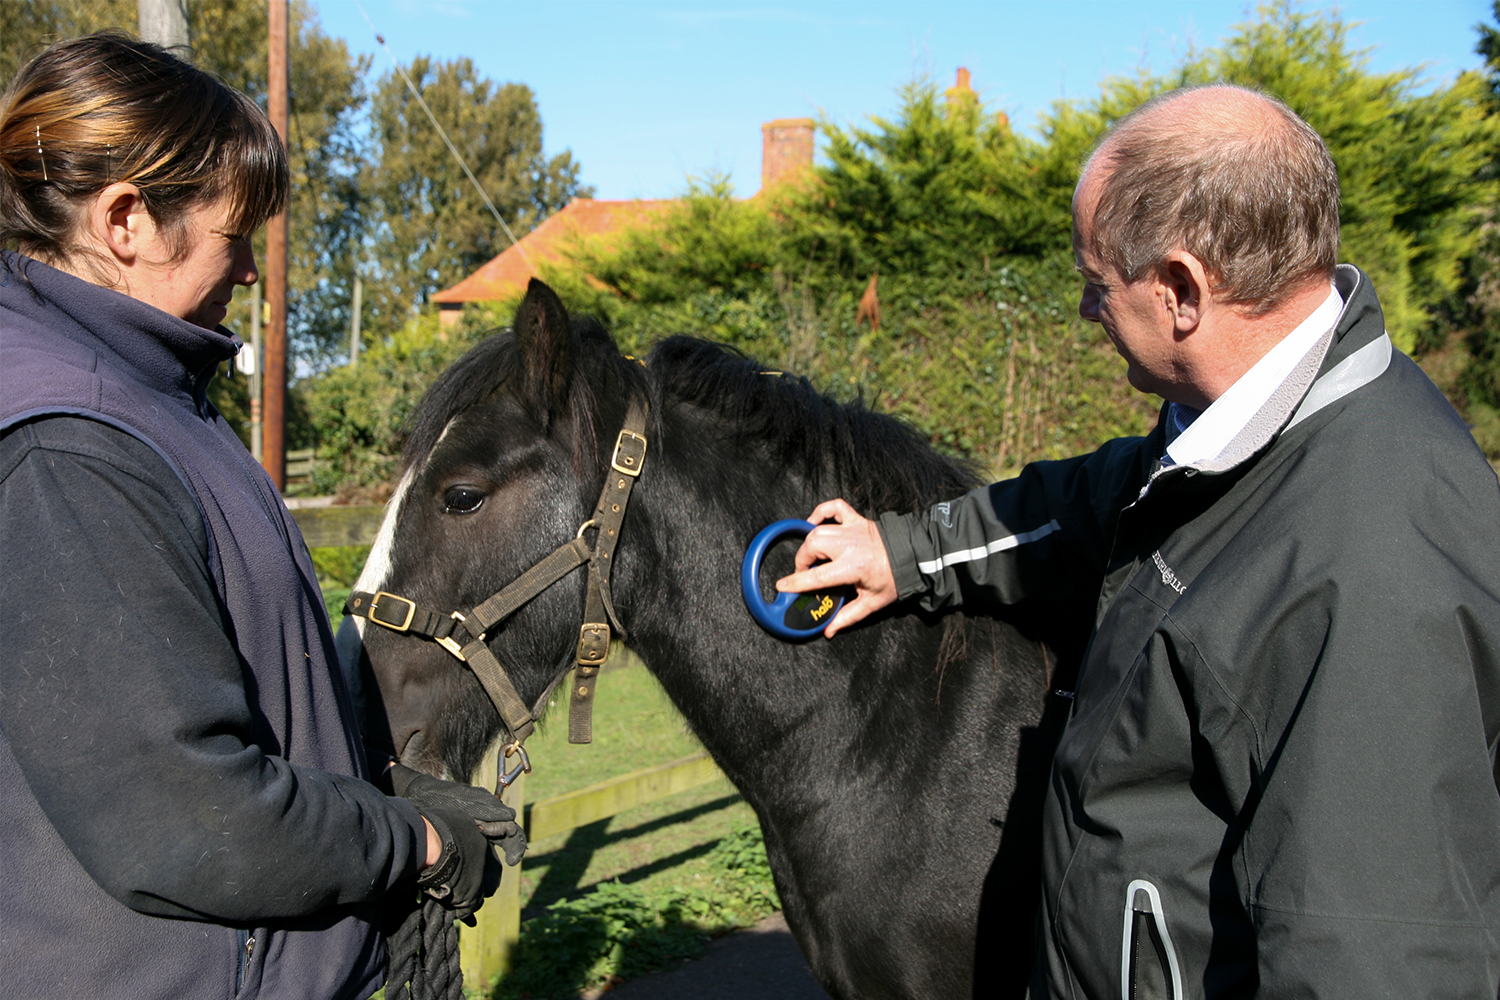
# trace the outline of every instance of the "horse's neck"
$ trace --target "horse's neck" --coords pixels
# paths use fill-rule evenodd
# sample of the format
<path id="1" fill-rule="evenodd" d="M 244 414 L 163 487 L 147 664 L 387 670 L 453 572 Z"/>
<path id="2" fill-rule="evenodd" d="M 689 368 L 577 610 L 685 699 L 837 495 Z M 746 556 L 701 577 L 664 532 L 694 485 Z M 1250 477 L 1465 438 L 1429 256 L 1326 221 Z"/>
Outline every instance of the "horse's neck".
<path id="1" fill-rule="evenodd" d="M 719 457 L 717 471 L 705 475 L 701 454 L 679 463 L 661 455 L 643 478 L 623 533 L 616 593 L 634 650 L 640 653 L 701 739 L 741 787 L 773 780 L 792 762 L 812 757 L 848 760 L 877 733 L 921 723 L 932 706 L 912 703 L 918 688 L 936 664 L 938 636 L 914 620 L 888 622 L 876 629 L 858 629 L 834 639 L 793 644 L 772 637 L 753 622 L 743 603 L 737 580 L 745 545 L 762 524 L 747 524 L 742 508 L 766 506 L 753 516 L 767 522 L 808 509 L 812 501 L 804 496 L 768 505 L 755 499 L 754 466 Z"/>

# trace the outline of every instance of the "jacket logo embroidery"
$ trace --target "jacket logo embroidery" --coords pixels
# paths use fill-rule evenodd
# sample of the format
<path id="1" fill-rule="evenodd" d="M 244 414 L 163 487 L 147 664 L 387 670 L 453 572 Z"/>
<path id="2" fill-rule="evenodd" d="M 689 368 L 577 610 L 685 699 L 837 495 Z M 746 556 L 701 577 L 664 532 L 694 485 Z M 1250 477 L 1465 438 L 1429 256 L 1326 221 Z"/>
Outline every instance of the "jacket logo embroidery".
<path id="1" fill-rule="evenodd" d="M 943 502 L 934 506 L 931 515 L 933 520 L 938 521 L 946 528 L 952 528 L 951 517 L 951 506 L 949 502 Z"/>
<path id="2" fill-rule="evenodd" d="M 1152 559 L 1155 565 L 1160 572 L 1162 582 L 1179 594 L 1184 593 L 1186 588 L 1173 571 L 1167 566 L 1158 550 L 1152 553 Z"/>

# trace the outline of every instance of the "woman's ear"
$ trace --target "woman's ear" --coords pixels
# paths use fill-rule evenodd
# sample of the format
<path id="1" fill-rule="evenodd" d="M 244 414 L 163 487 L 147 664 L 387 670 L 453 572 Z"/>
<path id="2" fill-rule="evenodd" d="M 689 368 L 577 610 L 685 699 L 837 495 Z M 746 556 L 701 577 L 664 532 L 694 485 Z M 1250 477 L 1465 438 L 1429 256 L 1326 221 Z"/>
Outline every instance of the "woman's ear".
<path id="1" fill-rule="evenodd" d="M 147 210 L 142 192 L 136 185 L 125 182 L 118 182 L 106 186 L 89 201 L 85 224 L 90 243 L 103 250 L 117 263 L 127 267 L 134 263 L 141 254 L 143 242 L 154 236 L 156 227 Z"/>

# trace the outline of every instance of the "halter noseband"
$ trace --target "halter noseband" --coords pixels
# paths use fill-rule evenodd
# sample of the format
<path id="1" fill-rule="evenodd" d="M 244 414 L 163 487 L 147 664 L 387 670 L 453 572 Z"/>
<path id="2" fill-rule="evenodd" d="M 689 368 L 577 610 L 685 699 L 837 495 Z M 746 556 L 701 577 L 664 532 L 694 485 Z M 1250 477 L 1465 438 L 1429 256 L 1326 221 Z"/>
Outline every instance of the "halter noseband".
<path id="1" fill-rule="evenodd" d="M 576 673 L 570 699 L 569 743 L 591 743 L 595 678 L 608 656 L 612 628 L 622 639 L 625 634 L 614 608 L 610 588 L 610 571 L 629 497 L 643 466 L 647 448 L 645 429 L 647 406 L 641 398 L 632 398 L 611 458 L 610 469 L 593 516 L 582 524 L 575 536 L 467 613 L 435 611 L 391 592 L 353 592 L 344 611 L 391 630 L 432 639 L 471 669 L 497 710 L 512 740 L 502 750 L 505 759 L 518 753 L 521 761 L 507 773 L 501 765 L 497 795 L 521 773 L 532 770 L 523 743 L 535 728 L 535 713 L 521 698 L 503 666 L 485 641 L 487 633 L 538 595 L 582 565 L 588 565 L 586 606 L 575 653 Z M 589 527 L 597 528 L 593 547 L 583 537 Z"/>

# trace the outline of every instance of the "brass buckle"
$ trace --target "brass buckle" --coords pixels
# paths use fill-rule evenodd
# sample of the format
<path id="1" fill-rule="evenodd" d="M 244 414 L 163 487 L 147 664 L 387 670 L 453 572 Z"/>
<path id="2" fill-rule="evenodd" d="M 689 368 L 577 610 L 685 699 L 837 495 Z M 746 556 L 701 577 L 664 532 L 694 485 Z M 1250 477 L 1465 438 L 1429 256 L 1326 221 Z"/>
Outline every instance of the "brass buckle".
<path id="1" fill-rule="evenodd" d="M 413 601 L 391 593 L 382 591 L 374 594 L 367 616 L 369 620 L 394 631 L 403 632 L 408 631 L 415 614 L 416 606 Z M 407 607 L 405 619 L 399 624 L 376 617 L 376 612 L 381 602 L 385 598 L 405 603 Z"/>
<path id="2" fill-rule="evenodd" d="M 610 638 L 610 629 L 608 623 L 586 623 L 581 625 L 575 661 L 579 666 L 597 666 L 603 664 L 608 658 Z"/>
<path id="3" fill-rule="evenodd" d="M 611 461 L 611 466 L 615 471 L 637 478 L 640 474 L 647 448 L 647 440 L 644 436 L 630 430 L 625 429 L 620 431 Z M 626 445 L 627 436 L 634 441 L 639 441 L 640 454 L 629 454 L 622 456 L 621 451 Z"/>
<path id="4" fill-rule="evenodd" d="M 464 654 L 462 645 L 450 636 L 434 637 L 434 641 L 461 662 L 467 662 Z M 466 623 L 467 619 L 462 613 L 455 611 L 450 613 L 450 618 L 461 623 Z M 484 641 L 485 634 L 475 637 L 477 641 Z"/>

